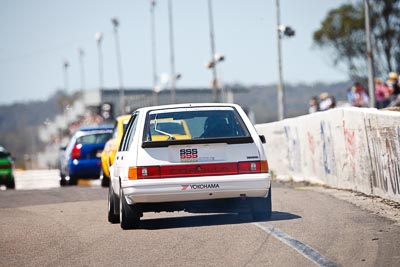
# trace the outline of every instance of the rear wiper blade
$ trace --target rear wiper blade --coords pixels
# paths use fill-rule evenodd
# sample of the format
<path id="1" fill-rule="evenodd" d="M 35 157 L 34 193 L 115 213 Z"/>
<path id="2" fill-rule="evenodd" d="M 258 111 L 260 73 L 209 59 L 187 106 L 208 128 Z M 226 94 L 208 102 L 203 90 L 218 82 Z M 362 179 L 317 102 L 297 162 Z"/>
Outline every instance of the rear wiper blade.
<path id="1" fill-rule="evenodd" d="M 158 129 L 157 128 L 157 123 L 158 125 L 157 118 L 157 114 L 154 119 L 155 123 L 155 127 L 154 129 L 157 133 L 161 133 L 159 134 L 165 135 L 169 137 L 168 140 L 176 140 L 176 139 L 172 134 L 162 131 Z"/>

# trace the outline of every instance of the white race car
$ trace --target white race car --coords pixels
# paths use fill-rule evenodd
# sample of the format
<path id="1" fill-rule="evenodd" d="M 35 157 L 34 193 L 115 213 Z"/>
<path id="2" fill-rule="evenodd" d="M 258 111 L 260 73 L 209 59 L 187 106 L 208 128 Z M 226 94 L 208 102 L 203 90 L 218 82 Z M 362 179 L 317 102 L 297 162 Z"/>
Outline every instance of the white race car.
<path id="1" fill-rule="evenodd" d="M 108 220 L 112 223 L 120 223 L 123 229 L 139 228 L 143 212 L 179 211 L 184 210 L 190 212 L 251 212 L 256 220 L 270 219 L 271 213 L 271 183 L 266 156 L 262 146 L 266 137 L 258 135 L 254 127 L 240 106 L 233 104 L 221 104 L 181 104 L 140 108 L 133 113 L 123 137 L 113 165 L 110 167 L 111 179 L 108 197 Z"/>

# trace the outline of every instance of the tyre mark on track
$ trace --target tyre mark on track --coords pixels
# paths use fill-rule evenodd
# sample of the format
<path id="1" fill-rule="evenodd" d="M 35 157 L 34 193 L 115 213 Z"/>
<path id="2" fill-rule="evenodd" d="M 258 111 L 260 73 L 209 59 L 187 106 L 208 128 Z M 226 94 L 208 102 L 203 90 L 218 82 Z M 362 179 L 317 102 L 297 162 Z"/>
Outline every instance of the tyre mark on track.
<path id="1" fill-rule="evenodd" d="M 280 241 L 284 243 L 311 261 L 319 266 L 328 267 L 335 267 L 340 265 L 330 260 L 321 254 L 313 248 L 295 239 L 283 231 L 276 227 L 270 224 L 266 223 L 253 223 L 267 233 L 271 235 Z"/>

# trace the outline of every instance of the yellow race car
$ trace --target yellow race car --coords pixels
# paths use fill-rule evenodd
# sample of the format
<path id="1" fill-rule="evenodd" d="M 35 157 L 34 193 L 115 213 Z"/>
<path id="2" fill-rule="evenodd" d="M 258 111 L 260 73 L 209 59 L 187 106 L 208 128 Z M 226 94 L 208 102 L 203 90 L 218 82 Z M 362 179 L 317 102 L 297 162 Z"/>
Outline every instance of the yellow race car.
<path id="1" fill-rule="evenodd" d="M 188 140 L 192 138 L 189 129 L 185 120 L 175 120 L 167 118 L 167 119 L 152 120 L 150 123 L 151 141 L 165 141 L 171 138 L 177 140 Z"/>
<path id="2" fill-rule="evenodd" d="M 128 122 L 132 115 L 124 115 L 116 118 L 113 131 L 112 137 L 106 143 L 103 151 L 101 155 L 101 165 L 102 165 L 100 177 L 101 181 L 101 185 L 108 188 L 110 179 L 110 172 L 109 167 L 113 164 L 115 156 L 117 152 L 124 132 Z"/>

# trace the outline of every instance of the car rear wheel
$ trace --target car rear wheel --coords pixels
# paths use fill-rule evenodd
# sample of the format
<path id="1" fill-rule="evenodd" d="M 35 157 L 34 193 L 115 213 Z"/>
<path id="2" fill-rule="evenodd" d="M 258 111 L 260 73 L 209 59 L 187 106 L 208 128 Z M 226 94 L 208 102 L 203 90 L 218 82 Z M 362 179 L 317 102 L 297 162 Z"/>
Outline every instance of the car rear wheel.
<path id="1" fill-rule="evenodd" d="M 67 182 L 65 178 L 65 175 L 60 175 L 60 186 L 66 186 L 67 184 Z"/>
<path id="2" fill-rule="evenodd" d="M 104 174 L 102 167 L 100 172 L 101 186 L 104 187 L 109 187 L 110 183 L 110 177 L 108 177 L 108 176 Z"/>
<path id="3" fill-rule="evenodd" d="M 78 179 L 78 178 L 74 176 L 70 176 L 69 183 L 69 185 L 77 185 Z"/>
<path id="4" fill-rule="evenodd" d="M 124 195 L 122 191 L 122 189 L 120 189 L 120 199 L 119 203 L 120 207 L 120 224 L 122 229 L 134 229 L 139 227 L 141 214 L 141 208 L 140 204 L 133 204 L 129 205 L 126 200 Z"/>
<path id="5" fill-rule="evenodd" d="M 120 222 L 120 218 L 119 214 L 115 214 L 116 207 L 114 206 L 117 204 L 118 204 L 116 197 L 111 187 L 112 186 L 109 186 L 108 199 L 108 221 L 111 223 L 118 223 Z"/>
<path id="6" fill-rule="evenodd" d="M 267 220 L 271 218 L 272 210 L 272 209 L 271 186 L 269 189 L 268 197 L 266 198 L 256 198 L 252 199 L 252 210 L 253 218 L 256 220 Z"/>
<path id="7" fill-rule="evenodd" d="M 8 181 L 6 185 L 7 189 L 15 189 L 15 182 L 13 178 L 11 181 L 10 179 L 9 183 Z"/>

